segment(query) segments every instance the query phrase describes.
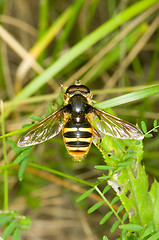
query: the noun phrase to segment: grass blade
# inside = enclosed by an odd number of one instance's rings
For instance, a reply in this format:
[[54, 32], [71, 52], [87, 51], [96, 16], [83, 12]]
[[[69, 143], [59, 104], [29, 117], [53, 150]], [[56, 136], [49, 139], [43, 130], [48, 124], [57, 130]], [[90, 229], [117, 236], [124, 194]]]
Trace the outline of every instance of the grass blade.
[[94, 106], [101, 109], [112, 108], [110, 107], [118, 106], [123, 104], [128, 103], [135, 101], [140, 100], [159, 93], [159, 85], [154, 86], [150, 87], [149, 87], [142, 90], [139, 90], [131, 93], [125, 94], [121, 96], [108, 100], [95, 104]]

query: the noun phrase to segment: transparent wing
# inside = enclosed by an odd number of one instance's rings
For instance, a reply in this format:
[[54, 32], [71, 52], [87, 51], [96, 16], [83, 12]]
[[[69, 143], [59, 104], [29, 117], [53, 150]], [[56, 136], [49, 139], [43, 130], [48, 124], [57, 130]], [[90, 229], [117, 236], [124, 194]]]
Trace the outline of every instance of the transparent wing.
[[104, 136], [107, 135], [117, 138], [126, 139], [135, 139], [139, 140], [144, 138], [144, 136], [142, 132], [139, 128], [132, 124], [119, 118], [115, 117], [114, 116], [96, 108], [94, 108], [93, 107], [95, 116], [94, 123], [96, 125], [95, 128], [99, 130]]
[[20, 147], [22, 147], [34, 145], [41, 143], [55, 136], [61, 131], [63, 123], [62, 124], [63, 116], [63, 108], [61, 108], [40, 122], [38, 123], [23, 134], [22, 135], [19, 140], [17, 145]]

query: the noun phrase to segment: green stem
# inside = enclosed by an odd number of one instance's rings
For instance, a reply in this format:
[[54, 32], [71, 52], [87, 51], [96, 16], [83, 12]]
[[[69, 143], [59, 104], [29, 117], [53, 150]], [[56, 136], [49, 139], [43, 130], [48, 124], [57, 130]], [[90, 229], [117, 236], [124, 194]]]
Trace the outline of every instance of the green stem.
[[156, 129], [159, 128], [159, 125], [157, 125], [157, 126], [147, 132], [145, 135], [147, 135], [152, 132]]
[[[7, 211], [8, 209], [8, 172], [6, 168], [4, 171], [4, 211]], [[1, 110], [2, 122], [1, 120], [2, 135], [6, 134], [5, 133], [5, 129], [4, 114], [3, 102], [1, 99]], [[6, 142], [5, 138], [2, 139], [3, 149], [3, 153], [4, 165], [7, 166], [7, 157]]]
[[105, 197], [98, 187], [96, 185], [94, 188], [99, 194], [106, 203], [110, 209], [111, 209], [114, 214], [120, 222], [121, 224], [125, 224], [123, 222], [117, 213], [113, 208], [111, 204], [109, 202]]
[[49, 172], [63, 177], [73, 180], [77, 182], [79, 182], [86, 185], [93, 187], [94, 187], [95, 184], [92, 183], [81, 179], [70, 175], [64, 173], [56, 170], [45, 167], [34, 163], [28, 163], [28, 165], [34, 168]]

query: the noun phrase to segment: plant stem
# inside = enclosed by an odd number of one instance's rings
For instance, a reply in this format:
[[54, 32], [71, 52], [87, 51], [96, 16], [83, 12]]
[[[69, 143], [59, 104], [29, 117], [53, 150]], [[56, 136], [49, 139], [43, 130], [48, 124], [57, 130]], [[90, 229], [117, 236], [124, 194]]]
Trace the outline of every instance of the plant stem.
[[92, 183], [81, 179], [67, 174], [56, 170], [45, 167], [41, 165], [29, 162], [28, 165], [32, 167], [37, 169], [41, 169], [41, 170], [49, 172], [63, 177], [76, 181], [91, 187], [94, 187], [95, 184]]
[[[8, 172], [7, 167], [4, 171], [4, 211], [7, 211], [8, 209]], [[4, 114], [3, 102], [1, 99], [1, 110], [2, 122], [1, 120], [2, 135], [6, 134], [5, 133], [5, 129]], [[7, 163], [7, 157], [6, 142], [5, 138], [2, 139], [3, 149], [3, 154], [4, 164], [6, 167]]]
[[96, 190], [106, 203], [117, 218], [120, 222], [121, 224], [125, 224], [123, 222], [117, 213], [109, 202], [105, 197], [98, 187], [96, 186], [93, 188]]

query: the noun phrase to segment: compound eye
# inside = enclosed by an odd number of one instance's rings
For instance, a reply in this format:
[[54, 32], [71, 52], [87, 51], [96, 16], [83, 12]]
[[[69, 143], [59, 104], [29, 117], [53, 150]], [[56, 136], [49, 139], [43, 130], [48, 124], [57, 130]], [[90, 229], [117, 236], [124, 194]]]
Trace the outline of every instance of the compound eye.
[[82, 92], [80, 93], [86, 93], [84, 94], [90, 93], [90, 92], [89, 88], [83, 85], [79, 85], [78, 87], [78, 91]]
[[77, 86], [75, 85], [70, 85], [72, 86], [68, 87], [66, 93], [72, 94], [76, 92], [77, 90]]
[[71, 94], [76, 93], [74, 92], [78, 91], [82, 93], [86, 94], [90, 93], [90, 90], [88, 89], [89, 88], [83, 85], [71, 85], [70, 88], [69, 86], [66, 92], [66, 93]]

